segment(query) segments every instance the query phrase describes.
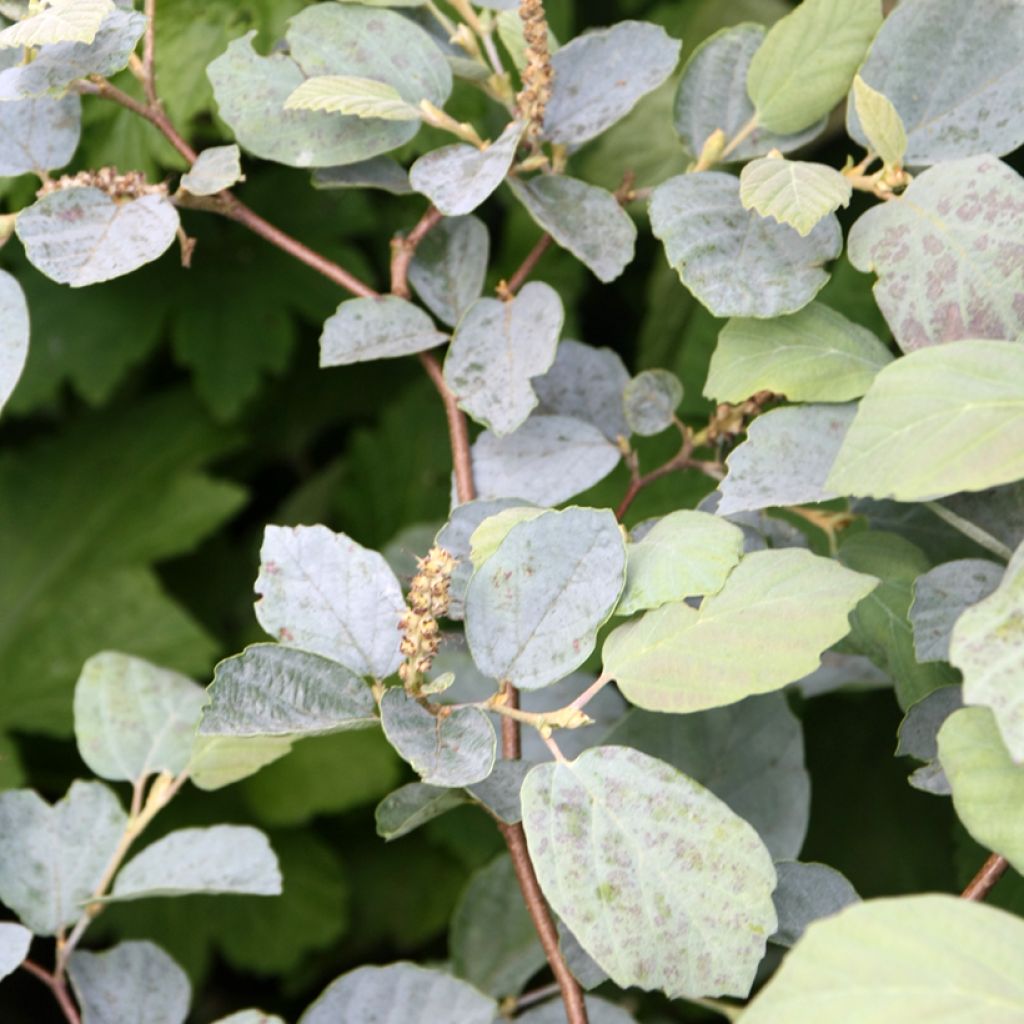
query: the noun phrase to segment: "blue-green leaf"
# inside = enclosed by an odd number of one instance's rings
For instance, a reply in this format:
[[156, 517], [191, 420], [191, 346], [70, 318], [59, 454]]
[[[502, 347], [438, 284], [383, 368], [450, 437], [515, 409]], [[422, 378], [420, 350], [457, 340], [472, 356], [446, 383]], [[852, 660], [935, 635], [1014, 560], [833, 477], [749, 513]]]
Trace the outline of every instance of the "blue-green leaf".
[[325, 323], [320, 340], [320, 366], [330, 367], [383, 358], [393, 358], [431, 349], [445, 342], [448, 337], [436, 329], [429, 316], [410, 302], [396, 296], [387, 295], [374, 298], [357, 298], [345, 300]]

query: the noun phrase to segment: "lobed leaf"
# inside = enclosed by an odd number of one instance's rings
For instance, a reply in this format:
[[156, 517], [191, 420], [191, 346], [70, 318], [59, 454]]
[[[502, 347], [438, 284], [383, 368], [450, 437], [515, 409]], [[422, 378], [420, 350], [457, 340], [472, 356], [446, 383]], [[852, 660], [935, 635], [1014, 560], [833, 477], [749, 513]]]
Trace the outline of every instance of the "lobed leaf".
[[574, 761], [542, 764], [532, 769], [523, 786], [523, 822], [533, 863], [546, 898], [591, 955], [619, 986], [662, 990], [670, 997], [726, 994], [746, 996], [776, 920], [770, 896], [776, 880], [770, 856], [754, 830], [705, 789], [662, 762], [627, 747], [607, 746], [586, 751]]
[[848, 179], [831, 167], [821, 164], [769, 156], [749, 162], [740, 173], [740, 198], [744, 208], [756, 210], [760, 215], [794, 227], [804, 238], [826, 216], [840, 207], [848, 207], [852, 193], [852, 187]]

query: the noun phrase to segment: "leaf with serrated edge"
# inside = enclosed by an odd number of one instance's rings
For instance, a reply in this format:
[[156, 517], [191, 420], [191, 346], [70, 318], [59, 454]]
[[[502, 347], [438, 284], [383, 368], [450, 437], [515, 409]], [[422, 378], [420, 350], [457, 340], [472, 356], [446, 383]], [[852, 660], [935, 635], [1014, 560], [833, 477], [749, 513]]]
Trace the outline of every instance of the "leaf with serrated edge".
[[650, 609], [691, 596], [702, 596], [719, 591], [743, 553], [743, 533], [739, 528], [719, 516], [693, 510], [680, 510], [663, 517], [639, 541], [627, 544], [627, 575], [625, 587], [615, 614], [628, 615], [641, 610]]
[[583, 946], [619, 986], [663, 990], [668, 996], [747, 995], [776, 920], [770, 893], [777, 883], [770, 855], [754, 829], [708, 791], [663, 762], [628, 748], [609, 746], [588, 750], [573, 762], [552, 762], [532, 769], [523, 786], [523, 823], [533, 863], [546, 898]]
[[603, 668], [632, 703], [651, 710], [685, 712], [726, 705], [751, 695], [777, 690], [818, 668], [821, 653], [849, 632], [849, 611], [878, 584], [876, 578], [848, 570], [837, 563], [798, 549], [757, 551], [745, 556], [732, 572], [721, 591], [705, 599], [699, 610], [682, 603], [668, 604], [618, 628], [604, 641]]
[[[963, 612], [953, 627], [949, 647], [949, 661], [963, 672], [964, 680], [963, 695], [966, 704], [987, 706], [993, 713], [1002, 738], [1015, 762], [1024, 764], [1024, 605], [1024, 545], [1014, 554], [997, 589]], [[981, 585], [990, 588], [998, 577], [999, 568], [991, 563], [982, 563], [987, 568]]]
[[48, 5], [35, 14], [9, 26], [0, 33], [0, 48], [13, 47], [30, 47], [67, 42], [92, 43], [103, 20], [114, 8], [113, 0], [49, 0]]
[[[743, 23], [723, 29], [708, 37], [696, 48], [684, 67], [674, 105], [675, 128], [691, 156], [696, 160], [709, 136], [720, 128], [729, 141], [754, 117], [754, 108], [747, 95], [746, 80], [750, 60], [763, 42], [767, 29], [761, 24]], [[728, 159], [739, 161], [766, 155], [772, 149], [789, 152], [811, 141], [824, 130], [826, 122], [824, 117], [803, 131], [788, 135], [775, 134], [759, 126], [734, 148]]]
[[212, 147], [202, 151], [189, 171], [181, 177], [181, 186], [193, 195], [204, 196], [213, 195], [236, 184], [242, 177], [239, 146], [233, 144], [224, 146]]
[[473, 215], [459, 217], [445, 217], [430, 231], [417, 247], [409, 269], [409, 282], [428, 309], [444, 323], [454, 326], [470, 306], [482, 293], [489, 260], [489, 234], [485, 224]]
[[863, 398], [825, 486], [840, 494], [920, 502], [962, 491], [975, 491], [1017, 480], [1024, 475], [1024, 394], [1019, 383], [1024, 377], [1024, 346], [1002, 341], [963, 340], [916, 350], [882, 369]]
[[222, 894], [278, 895], [281, 891], [281, 877], [277, 860], [263, 832], [247, 826], [218, 825], [205, 828], [179, 829], [152, 843], [128, 862], [117, 874], [112, 892], [106, 899], [110, 902], [195, 893]]
[[27, 304], [23, 293], [15, 278], [0, 269], [0, 411], [10, 396], [21, 374], [28, 353], [29, 333], [29, 320]]
[[300, 1017], [298, 1024], [373, 1024], [390, 1018], [403, 1024], [438, 1024], [441, 1020], [453, 1024], [492, 1024], [497, 1014], [496, 1003], [469, 984], [439, 970], [431, 970], [409, 963], [399, 962], [382, 967], [370, 966], [360, 967], [341, 976], [331, 983]]
[[4, 978], [18, 968], [26, 957], [33, 937], [31, 931], [19, 924], [8, 922], [0, 922], [0, 979]]
[[825, 482], [857, 410], [855, 402], [841, 405], [813, 404], [779, 408], [757, 417], [749, 426], [746, 440], [734, 449], [726, 459], [727, 474], [719, 486], [722, 497], [717, 510], [719, 516], [773, 507], [814, 503], [832, 499], [838, 495], [826, 487]]
[[320, 341], [320, 367], [331, 367], [384, 358], [394, 358], [434, 348], [447, 341], [447, 336], [438, 330], [425, 312], [410, 302], [396, 296], [381, 296], [376, 298], [356, 298], [343, 301], [333, 315], [325, 322]]
[[617, 279], [633, 259], [637, 232], [635, 224], [614, 196], [606, 190], [566, 176], [540, 174], [527, 181], [509, 177], [508, 185], [535, 222], [561, 246], [573, 254], [604, 283]]
[[410, 169], [410, 183], [416, 191], [428, 197], [441, 212], [448, 216], [464, 215], [472, 212], [496, 190], [506, 175], [513, 161], [523, 129], [521, 122], [511, 122], [497, 139], [482, 151], [468, 144], [453, 144], [430, 152], [419, 158]]
[[290, 94], [284, 104], [285, 110], [310, 110], [351, 115], [361, 118], [376, 118], [395, 121], [413, 121], [421, 119], [417, 108], [405, 102], [397, 89], [387, 83], [352, 75], [321, 75], [307, 79]]
[[751, 61], [747, 76], [747, 91], [756, 109], [759, 123], [774, 132], [787, 133], [798, 132], [828, 113], [846, 94], [853, 78], [882, 22], [881, 0], [804, 0], [795, 10], [774, 24]]
[[101, 953], [75, 950], [68, 963], [68, 974], [87, 1024], [139, 1024], [183, 1024], [189, 1012], [191, 989], [187, 975], [169, 955], [153, 943], [145, 941], [128, 941]]
[[499, 436], [509, 435], [525, 421], [538, 401], [529, 379], [542, 374], [553, 364], [564, 317], [562, 302], [553, 288], [541, 282], [529, 282], [510, 301], [481, 297], [469, 307], [456, 328], [444, 364], [445, 380], [463, 409]]
[[[914, 598], [909, 614], [914, 636], [915, 655], [919, 661], [951, 661], [950, 642], [954, 627], [964, 612], [993, 593], [1004, 577], [1004, 568], [987, 559], [960, 559], [939, 565], [918, 577], [914, 584]], [[989, 613], [972, 613], [969, 626], [964, 626], [958, 648], [967, 661], [981, 653], [976, 646], [972, 651], [969, 638], [972, 627], [976, 630], [974, 641], [982, 639], [976, 624], [994, 610], [993, 603], [985, 605]], [[977, 661], [971, 666], [985, 676], [992, 652], [987, 650], [983, 665]], [[988, 643], [996, 638], [986, 637]]]
[[683, 283], [714, 316], [772, 317], [795, 312], [810, 302], [829, 279], [822, 265], [840, 255], [842, 244], [841, 230], [834, 215], [828, 215], [803, 238], [792, 227], [764, 218], [744, 208], [740, 200], [738, 179], [722, 172], [711, 171], [671, 178], [653, 190], [650, 205], [652, 233], [663, 242], [668, 262], [678, 272]]
[[892, 102], [882, 93], [874, 89], [858, 74], [854, 79], [852, 93], [857, 116], [869, 144], [882, 160], [885, 167], [901, 167], [907, 149], [907, 138], [903, 123]]
[[385, 736], [402, 758], [408, 761], [426, 784], [444, 787], [466, 786], [485, 779], [493, 769], [496, 753], [496, 738], [494, 728], [485, 713], [473, 706], [434, 714], [398, 686], [386, 691], [381, 702], [381, 722]]
[[862, 215], [849, 231], [848, 258], [858, 270], [877, 273], [874, 297], [903, 351], [966, 338], [1015, 339], [1024, 331], [1024, 245], [1019, 228], [1024, 212], [1024, 182], [1017, 173], [992, 156], [981, 156], [949, 161], [927, 170], [914, 179], [898, 201], [879, 204]]
[[130, 273], [161, 256], [175, 240], [179, 222], [177, 210], [164, 195], [146, 195], [137, 199], [118, 202], [95, 187], [65, 189], [50, 193], [17, 215], [16, 229], [30, 263], [52, 280], [75, 287], [94, 284]]
[[473, 468], [479, 499], [515, 498], [547, 506], [560, 504], [599, 482], [613, 470], [621, 459], [621, 451], [593, 424], [569, 416], [533, 415], [513, 434], [501, 438], [486, 430], [477, 438], [472, 447]]
[[961, 822], [974, 839], [987, 849], [1002, 855], [1019, 871], [1024, 871], [1024, 817], [1020, 812], [1024, 802], [1024, 765], [1014, 763], [1002, 741], [993, 712], [988, 707], [965, 707], [951, 714], [940, 728], [937, 739], [939, 760], [951, 787], [954, 807]]
[[1019, 967], [1018, 951], [1024, 943], [1024, 923], [1018, 917], [976, 902], [932, 894], [870, 900], [850, 906], [836, 915], [811, 925], [772, 979], [744, 1011], [743, 1024], [877, 1024], [883, 1022], [944, 1019], [964, 1024], [1015, 1024], [1024, 1012], [1024, 983]]
[[362, 679], [343, 664], [307, 651], [276, 644], [263, 643], [250, 646], [241, 654], [221, 661], [216, 667], [213, 681], [207, 692], [208, 702], [197, 730], [201, 736], [269, 737], [273, 736], [298, 738], [366, 727], [377, 723], [375, 702], [369, 689]]
[[719, 402], [741, 403], [762, 389], [784, 395], [792, 401], [843, 402], [863, 395], [880, 369], [893, 360], [890, 351], [873, 333], [822, 303], [814, 301], [795, 314], [771, 319], [733, 318], [720, 332], [704, 387], [704, 395]]
[[53, 935], [79, 918], [84, 903], [94, 893], [110, 857], [123, 834], [128, 819], [113, 792], [102, 783], [74, 781], [65, 797], [51, 807], [31, 790], [12, 790], [0, 794], [0, 898], [36, 935]]
[[92, 656], [84, 665], [76, 685], [74, 701], [75, 731], [79, 754], [92, 771], [102, 778], [117, 781], [133, 781], [158, 772], [180, 773], [189, 761], [194, 733], [206, 695], [202, 687], [186, 677], [141, 659], [115, 652], [105, 652]]
[[558, 50], [551, 59], [554, 78], [544, 117], [544, 130], [547, 140], [563, 144], [578, 144], [596, 137], [629, 112], [641, 97], [658, 87], [673, 71], [679, 58], [680, 42], [667, 35], [660, 26], [636, 21], [622, 21], [609, 28], [585, 33]]
[[848, 206], [852, 193], [852, 187], [848, 179], [831, 167], [823, 164], [789, 160], [779, 157], [767, 157], [752, 161], [743, 168], [740, 177], [740, 197], [744, 208], [756, 210], [760, 215], [794, 227], [801, 236], [806, 236], [825, 216], [839, 208]]
[[522, 689], [537, 689], [560, 680], [583, 663], [595, 646], [597, 630], [611, 614], [622, 589], [625, 571], [625, 545], [618, 525], [609, 510], [571, 508], [561, 512], [550, 511], [512, 528], [496, 551], [473, 575], [467, 592], [465, 613], [466, 635], [474, 661], [483, 673], [497, 680], [509, 680]]
[[[1024, 66], [1019, 58], [1024, 29], [1024, 11], [1018, 3], [1001, 0], [974, 0], [966, 5], [958, 0], [917, 0], [899, 5], [885, 20], [860, 71], [867, 84], [890, 98], [906, 129], [906, 164], [922, 166], [967, 156], [986, 154], [1005, 155], [1017, 149], [1024, 140], [1024, 122], [1019, 115], [1024, 103]], [[852, 138], [865, 145], [870, 138], [857, 104], [847, 106], [847, 130]]]
[[321, 525], [306, 527], [267, 526], [261, 551], [261, 569], [254, 588], [261, 597], [256, 604], [256, 614], [261, 626], [283, 644], [310, 651], [339, 662], [359, 674], [383, 678], [396, 670], [400, 662], [398, 621], [407, 610], [398, 580], [382, 556]]

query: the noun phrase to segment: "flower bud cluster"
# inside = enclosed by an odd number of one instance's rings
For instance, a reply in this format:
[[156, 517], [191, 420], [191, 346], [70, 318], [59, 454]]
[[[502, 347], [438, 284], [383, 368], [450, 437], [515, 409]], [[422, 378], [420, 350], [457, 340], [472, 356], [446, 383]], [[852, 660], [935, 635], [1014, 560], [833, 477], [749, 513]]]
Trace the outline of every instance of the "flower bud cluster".
[[712, 442], [722, 439], [731, 439], [744, 431], [746, 423], [762, 413], [766, 405], [779, 397], [770, 391], [765, 390], [757, 393], [740, 404], [723, 403], [718, 405], [710, 420], [707, 432], [707, 441]]
[[403, 635], [399, 649], [406, 659], [398, 670], [406, 689], [415, 690], [421, 677], [429, 670], [439, 647], [440, 635], [438, 619], [446, 613], [449, 605], [450, 580], [457, 560], [445, 549], [434, 546], [424, 558], [418, 559], [418, 571], [412, 580], [407, 600], [409, 608], [398, 623]]
[[167, 186], [163, 183], [149, 184], [141, 172], [135, 171], [119, 173], [115, 167], [106, 167], [93, 171], [82, 171], [72, 175], [64, 175], [59, 178], [46, 181], [36, 194], [41, 197], [50, 193], [72, 188], [90, 187], [99, 189], [114, 199], [137, 199], [147, 195], [167, 193]]

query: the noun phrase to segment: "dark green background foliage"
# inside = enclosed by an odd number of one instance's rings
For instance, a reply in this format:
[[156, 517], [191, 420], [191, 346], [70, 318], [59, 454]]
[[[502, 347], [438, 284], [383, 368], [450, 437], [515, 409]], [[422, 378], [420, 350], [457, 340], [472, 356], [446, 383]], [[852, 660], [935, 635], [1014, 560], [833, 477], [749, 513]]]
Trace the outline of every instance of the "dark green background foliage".
[[[0, 593], [12, 598], [0, 621], [5, 700], [0, 708], [0, 786], [30, 785], [54, 801], [84, 769], [71, 738], [71, 693], [82, 659], [100, 648], [122, 649], [209, 681], [215, 661], [262, 637], [251, 608], [263, 524], [324, 523], [375, 549], [417, 554], [448, 512], [450, 456], [442, 407], [413, 359], [318, 370], [316, 337], [341, 297], [334, 286], [232, 222], [185, 211], [183, 225], [198, 241], [192, 269], [182, 269], [176, 249], [132, 276], [78, 291], [58, 286], [29, 267], [14, 239], [0, 251], [0, 265], [18, 274], [34, 317], [29, 363], [0, 425]], [[359, 963], [445, 959], [448, 921], [467, 878], [502, 849], [500, 836], [480, 810], [464, 807], [389, 845], [374, 834], [373, 806], [412, 774], [375, 730], [303, 741], [292, 755], [242, 783], [210, 795], [188, 789], [153, 827], [153, 838], [186, 824], [253, 823], [268, 830], [282, 865], [286, 891], [277, 899], [226, 897], [150, 901], [113, 908], [98, 918], [87, 945], [143, 936], [165, 947], [194, 979], [197, 1023], [251, 1004], [293, 1019], [330, 978]], [[906, 763], [891, 757], [900, 713], [888, 691], [864, 691], [799, 702], [813, 787], [810, 833], [800, 859], [823, 861], [845, 872], [862, 896], [954, 889], [985, 856], [958, 828], [950, 805], [906, 786]], [[602, 286], [562, 249], [547, 252], [538, 275], [558, 289], [568, 313], [565, 335], [617, 349], [632, 371], [659, 365], [676, 371], [687, 389], [680, 414], [699, 427], [711, 409], [700, 393], [720, 326], [682, 287], [650, 234], [641, 232], [637, 259], [613, 286]], [[307, 173], [249, 159], [239, 196], [267, 218], [382, 289], [386, 283], [388, 239], [420, 216], [422, 197], [311, 189]], [[218, 122], [204, 68], [250, 27], [268, 44], [303, 0], [162, 0], [158, 21], [159, 85], [167, 110], [196, 148], [231, 140]], [[552, 29], [560, 38], [631, 16], [654, 21], [684, 41], [684, 56], [718, 28], [748, 19], [769, 23], [789, 8], [782, 0], [562, 0], [549, 6]], [[667, 114], [675, 79], [647, 98], [621, 124], [571, 157], [570, 172], [612, 189], [630, 169], [641, 187], [683, 171], [685, 159]], [[113, 104], [88, 102], [82, 144], [69, 171], [112, 164], [161, 180], [183, 165], [152, 128]], [[537, 229], [506, 192], [480, 211], [492, 233], [492, 281], [512, 272], [537, 238]], [[869, 291], [873, 279], [842, 262], [821, 299], [888, 338]], [[631, 522], [694, 504], [709, 488], [705, 477], [675, 474], [644, 492], [630, 511]], [[5, 982], [3, 1020], [12, 1024], [60, 1019], [48, 993], [24, 973]], [[944, 558], [954, 557], [955, 538], [935, 520], [892, 525], [927, 555], [941, 529]], [[638, 1011], [644, 1021], [704, 1020], [702, 1011], [649, 998]], [[460, 81], [448, 110], [485, 127], [487, 102]], [[815, 143], [808, 156], [840, 167], [848, 144], [838, 124]], [[16, 210], [29, 201], [35, 182], [23, 177], [2, 186], [0, 211]], [[627, 485], [622, 467], [579, 503], [615, 504]], [[1024, 907], [1024, 883], [1017, 876], [1003, 882], [992, 901]], [[449, 140], [427, 128], [398, 157], [405, 159]], [[640, 448], [650, 466], [669, 453], [665, 436]], [[871, 622], [860, 621], [847, 644], [869, 649]], [[868, 205], [855, 196], [846, 224]]]

